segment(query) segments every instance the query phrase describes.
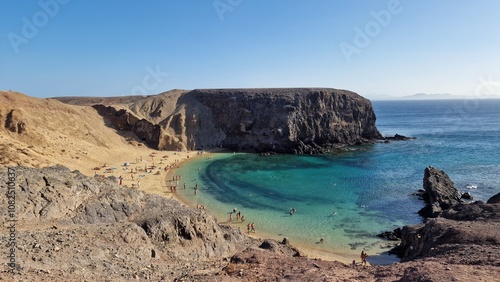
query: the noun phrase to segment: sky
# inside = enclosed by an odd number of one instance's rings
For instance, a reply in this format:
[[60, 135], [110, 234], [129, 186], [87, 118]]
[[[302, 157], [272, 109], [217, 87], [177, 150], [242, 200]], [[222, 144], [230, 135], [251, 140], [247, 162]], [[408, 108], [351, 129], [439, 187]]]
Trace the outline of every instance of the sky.
[[0, 0], [0, 89], [18, 91], [34, 97], [146, 95], [159, 93], [172, 89], [289, 87], [327, 87], [351, 90], [369, 98], [411, 95], [417, 93], [465, 95], [500, 96], [500, 1], [494, 0], [349, 0], [273, 0], [151, 0], [147, 1], [117, 0], [44, 0], [34, 1]]

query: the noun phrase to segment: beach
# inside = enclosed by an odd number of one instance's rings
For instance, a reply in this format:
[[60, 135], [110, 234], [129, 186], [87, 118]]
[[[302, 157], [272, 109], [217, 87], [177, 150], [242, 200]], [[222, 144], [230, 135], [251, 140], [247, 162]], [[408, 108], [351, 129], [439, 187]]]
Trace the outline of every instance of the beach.
[[[151, 193], [155, 193], [175, 199], [181, 203], [194, 208], [203, 208], [218, 220], [219, 224], [229, 225], [234, 228], [239, 228], [241, 232], [255, 238], [266, 239], [272, 239], [281, 242], [287, 235], [283, 235], [273, 234], [259, 228], [259, 218], [247, 215], [245, 221], [237, 220], [236, 215], [238, 208], [233, 214], [233, 219], [230, 223], [229, 216], [230, 211], [226, 212], [222, 212], [210, 206], [202, 206], [197, 199], [198, 195], [194, 195], [194, 191], [191, 177], [183, 175], [183, 179], [179, 182], [181, 191], [170, 193], [160, 193], [156, 187], [141, 187], [141, 190]], [[312, 248], [306, 244], [296, 241], [291, 241], [290, 244], [296, 247], [305, 255], [310, 258], [316, 258], [328, 261], [338, 261], [350, 265], [354, 259], [359, 265], [360, 261], [360, 254], [356, 252], [349, 252], [347, 253], [342, 250], [330, 249], [332, 250], [326, 250], [319, 248]], [[194, 153], [189, 159], [184, 157], [178, 168], [171, 171], [165, 176], [165, 182], [177, 175], [182, 174], [180, 168], [189, 165], [189, 161], [194, 161], [202, 159], [209, 161], [210, 159], [217, 158], [217, 153], [226, 152], [228, 151], [215, 150], [217, 151], [208, 151], [201, 154]], [[247, 224], [255, 223], [255, 232], [247, 232]], [[188, 183], [185, 192], [183, 189], [183, 183]], [[204, 188], [200, 187], [198, 194], [203, 192]]]
[[[184, 183], [188, 183], [186, 189], [183, 193], [175, 192], [171, 190], [171, 182], [174, 177], [179, 175], [179, 168], [185, 165], [190, 161], [202, 158], [207, 159], [215, 156], [220, 150], [209, 151], [199, 154], [198, 151], [186, 152], [160, 151], [144, 148], [136, 148], [132, 150], [128, 149], [126, 152], [116, 152], [101, 163], [95, 163], [79, 170], [89, 176], [97, 174], [105, 177], [116, 176], [118, 183], [121, 176], [122, 178], [122, 185], [141, 190], [148, 193], [159, 195], [176, 200], [182, 204], [189, 206], [193, 208], [197, 208], [197, 203], [194, 194], [193, 184], [189, 183], [192, 179], [184, 177], [177, 181], [177, 190], [183, 189]], [[253, 237], [263, 239], [272, 239], [281, 242], [285, 236], [267, 233], [259, 228], [259, 224], [258, 219], [249, 217], [246, 221], [236, 220], [236, 213], [233, 222], [229, 222], [229, 215], [214, 211], [209, 205], [204, 209], [218, 220], [220, 224], [228, 225], [234, 228], [239, 228], [241, 232]], [[330, 261], [338, 261], [349, 264], [354, 260], [359, 261], [359, 255], [351, 253], [344, 253], [335, 250], [327, 251], [311, 248], [297, 242], [291, 242], [292, 245], [298, 248], [304, 254], [311, 258], [317, 258]], [[247, 224], [253, 222], [255, 222], [256, 228], [256, 232], [247, 233]], [[163, 170], [166, 167], [172, 167], [167, 171]], [[199, 192], [203, 192], [201, 186]], [[100, 170], [95, 170], [98, 166]], [[140, 181], [140, 186], [136, 184]], [[133, 173], [129, 173], [132, 169]]]

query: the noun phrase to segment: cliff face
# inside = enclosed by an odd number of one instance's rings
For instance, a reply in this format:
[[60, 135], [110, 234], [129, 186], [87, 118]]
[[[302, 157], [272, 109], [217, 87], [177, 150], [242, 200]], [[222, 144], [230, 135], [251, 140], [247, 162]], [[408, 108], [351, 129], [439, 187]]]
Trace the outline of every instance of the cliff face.
[[[153, 133], [141, 132], [142, 135], [152, 136], [158, 140], [148, 140], [148, 144], [155, 144], [155, 148], [168, 150], [185, 149], [200, 149], [214, 147], [223, 147], [235, 150], [246, 150], [260, 152], [271, 151], [281, 153], [320, 153], [323, 149], [343, 145], [350, 145], [367, 143], [383, 138], [375, 126], [376, 118], [370, 101], [353, 92], [343, 90], [319, 88], [301, 89], [222, 89], [196, 90], [168, 95], [148, 96], [125, 107], [136, 116], [143, 117], [151, 125], [140, 127], [157, 131]], [[156, 124], [161, 126], [159, 133]]]
[[375, 115], [369, 101], [354, 93], [342, 90], [326, 89], [225, 89], [223, 90], [195, 90], [185, 95], [185, 100], [195, 102], [191, 110], [186, 102], [188, 123], [187, 132], [191, 137], [194, 146], [221, 146], [240, 150], [273, 151], [283, 153], [306, 153], [319, 151], [321, 147], [329, 147], [339, 144], [355, 144], [366, 143], [381, 136], [375, 127]]

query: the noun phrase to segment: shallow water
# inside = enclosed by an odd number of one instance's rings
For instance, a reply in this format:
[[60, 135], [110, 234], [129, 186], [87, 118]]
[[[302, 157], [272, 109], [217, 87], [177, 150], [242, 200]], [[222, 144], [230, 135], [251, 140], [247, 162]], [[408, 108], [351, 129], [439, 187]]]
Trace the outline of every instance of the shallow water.
[[[309, 248], [355, 257], [364, 249], [370, 254], [369, 261], [373, 264], [390, 263], [398, 259], [383, 253], [389, 242], [379, 239], [376, 234], [402, 226], [422, 222], [416, 211], [423, 207], [423, 202], [411, 194], [422, 187], [423, 169], [429, 165], [445, 170], [456, 184], [457, 189], [471, 192], [477, 199], [486, 200], [494, 194], [500, 192], [499, 174], [500, 170], [500, 101], [485, 103], [483, 99], [475, 108], [469, 106], [468, 110], [457, 111], [460, 107], [464, 108], [464, 101], [448, 101], [374, 102], [374, 108], [378, 116], [377, 126], [383, 134], [392, 135], [398, 133], [417, 137], [416, 140], [361, 146], [340, 154], [315, 156], [280, 155], [265, 157], [253, 154], [214, 154], [210, 160], [205, 155], [192, 160], [174, 173], [182, 175], [188, 189], [179, 191], [182, 197], [194, 204], [204, 205], [223, 222], [229, 220], [229, 213], [236, 207], [245, 217], [245, 223], [233, 224], [246, 230], [246, 223], [255, 222], [257, 231], [279, 240], [285, 237]], [[477, 190], [464, 188], [469, 184], [477, 185]], [[199, 185], [198, 194], [194, 196], [194, 185]], [[292, 216], [289, 212], [291, 208], [297, 209]], [[320, 238], [324, 239], [324, 243], [319, 243]]]

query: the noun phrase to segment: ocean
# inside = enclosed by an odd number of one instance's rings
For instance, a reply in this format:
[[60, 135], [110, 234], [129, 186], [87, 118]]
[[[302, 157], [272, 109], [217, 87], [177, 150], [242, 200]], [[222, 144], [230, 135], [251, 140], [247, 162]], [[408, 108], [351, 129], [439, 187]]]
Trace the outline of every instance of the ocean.
[[[421, 223], [422, 219], [417, 213], [425, 204], [413, 194], [421, 188], [424, 169], [430, 165], [444, 170], [454, 182], [457, 190], [470, 192], [477, 200], [485, 201], [500, 190], [500, 100], [469, 99], [465, 100], [402, 101], [372, 101], [377, 118], [377, 127], [384, 136], [392, 136], [397, 133], [418, 138], [413, 140], [358, 146], [337, 154], [313, 155], [277, 155], [265, 157], [256, 154], [232, 153], [202, 155], [188, 162], [174, 173], [181, 175], [187, 189], [178, 189], [179, 196], [192, 205], [203, 205], [222, 222], [227, 222], [234, 207], [245, 216], [245, 222], [231, 223], [246, 232], [246, 224], [254, 222], [258, 235], [279, 240], [288, 237], [292, 244], [320, 252], [330, 253], [348, 259], [359, 259], [359, 253], [363, 250], [369, 253], [368, 261], [373, 264], [386, 264], [398, 261], [397, 257], [386, 254], [392, 243], [378, 238], [376, 234], [409, 224]], [[193, 191], [197, 184], [197, 196]], [[291, 216], [290, 209], [296, 209]]]

